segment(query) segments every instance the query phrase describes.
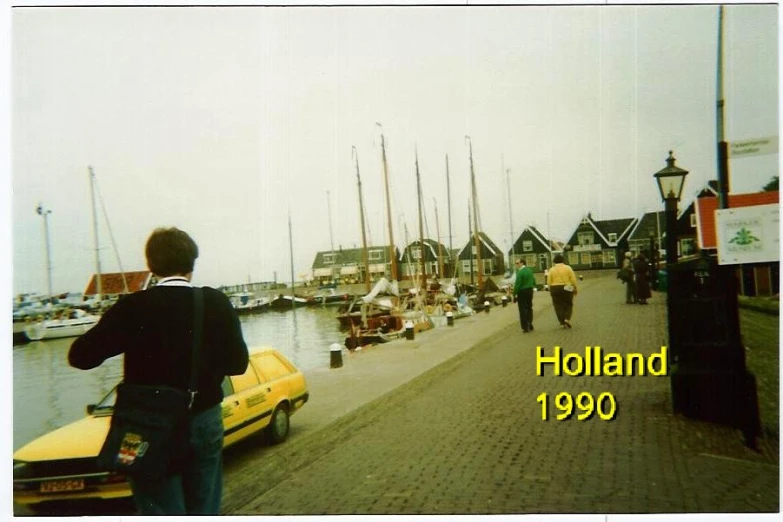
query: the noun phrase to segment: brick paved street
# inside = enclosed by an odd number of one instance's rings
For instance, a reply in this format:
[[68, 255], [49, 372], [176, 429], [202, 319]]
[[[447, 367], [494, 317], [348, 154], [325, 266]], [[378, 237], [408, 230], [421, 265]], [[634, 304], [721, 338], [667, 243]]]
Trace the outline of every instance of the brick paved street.
[[[245, 454], [227, 455], [226, 514], [382, 514], [778, 512], [779, 506], [779, 474], [777, 442], [764, 440], [758, 453], [744, 447], [738, 431], [671, 415], [669, 377], [554, 377], [549, 367], [542, 378], [535, 375], [535, 349], [539, 344], [550, 356], [557, 345], [565, 352], [583, 352], [586, 346], [601, 346], [605, 352], [652, 354], [665, 344], [665, 295], [656, 293], [648, 306], [624, 304], [624, 290], [611, 273], [591, 274], [585, 279], [576, 298], [572, 330], [559, 329], [546, 291], [535, 294], [535, 332], [523, 335], [516, 320], [516, 307], [496, 308], [487, 317], [476, 316], [469, 328], [482, 328], [482, 321], [503, 325], [483, 341], [377, 399], [317, 428], [295, 435], [282, 446], [260, 450], [258, 459]], [[552, 396], [564, 391], [572, 394], [612, 392], [617, 402], [616, 420], [554, 420], [558, 411], [550, 405], [550, 421], [541, 421], [541, 405], [535, 400], [543, 391]], [[396, 350], [427, 352], [426, 333], [413, 345], [397, 344]], [[351, 388], [353, 395], [372, 388], [371, 379]], [[448, 343], [471, 342], [464, 333]], [[390, 344], [372, 350], [390, 350]]]

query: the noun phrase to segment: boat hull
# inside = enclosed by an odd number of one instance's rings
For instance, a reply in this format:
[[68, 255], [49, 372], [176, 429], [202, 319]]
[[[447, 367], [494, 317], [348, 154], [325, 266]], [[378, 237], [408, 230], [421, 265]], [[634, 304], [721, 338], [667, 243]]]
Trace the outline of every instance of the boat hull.
[[25, 327], [24, 331], [27, 338], [32, 341], [36, 341], [50, 339], [72, 337], [78, 337], [93, 327], [99, 321], [98, 317], [73, 320], [50, 320], [31, 324]]

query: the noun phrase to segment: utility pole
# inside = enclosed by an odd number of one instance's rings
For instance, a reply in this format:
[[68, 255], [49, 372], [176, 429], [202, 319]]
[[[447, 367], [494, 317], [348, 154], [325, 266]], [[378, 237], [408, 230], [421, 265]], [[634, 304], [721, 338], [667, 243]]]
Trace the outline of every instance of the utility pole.
[[47, 286], [48, 298], [51, 300], [53, 294], [51, 273], [52, 271], [50, 248], [48, 217], [52, 212], [50, 209], [45, 209], [40, 202], [36, 208], [37, 214], [43, 216], [46, 259], [47, 273]]

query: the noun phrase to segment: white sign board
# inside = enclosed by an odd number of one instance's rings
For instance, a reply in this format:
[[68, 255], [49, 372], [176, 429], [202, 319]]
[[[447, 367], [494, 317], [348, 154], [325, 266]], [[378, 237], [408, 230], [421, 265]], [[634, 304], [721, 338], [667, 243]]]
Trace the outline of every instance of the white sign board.
[[732, 158], [741, 158], [743, 157], [778, 153], [778, 136], [771, 136], [769, 137], [759, 138], [733, 142], [729, 143], [729, 156]]
[[715, 210], [718, 258], [719, 265], [780, 261], [779, 210], [779, 204], [764, 205]]

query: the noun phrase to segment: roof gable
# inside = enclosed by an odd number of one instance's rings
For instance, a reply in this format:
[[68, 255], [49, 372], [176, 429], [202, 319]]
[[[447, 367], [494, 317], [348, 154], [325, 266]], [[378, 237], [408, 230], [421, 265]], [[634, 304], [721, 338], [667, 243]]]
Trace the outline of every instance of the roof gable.
[[[588, 225], [596, 232], [603, 243], [608, 246], [615, 247], [622, 239], [628, 235], [637, 221], [637, 218], [626, 218], [607, 220], [593, 220], [589, 212], [580, 222], [576, 229], [569, 240], [567, 244], [574, 244], [578, 234], [579, 228], [584, 225]], [[617, 237], [615, 241], [609, 241], [608, 235], [616, 233]]]
[[637, 220], [632, 229], [628, 235], [628, 239], [649, 239], [651, 231], [655, 237], [660, 236], [665, 231], [666, 221], [665, 211], [658, 211], [656, 212], [650, 212], [643, 214], [641, 218]]
[[[103, 295], [122, 294], [126, 293], [125, 286], [125, 282], [127, 282], [128, 290], [131, 293], [144, 290], [147, 286], [151, 277], [151, 271], [135, 271], [133, 272], [124, 272], [125, 277], [123, 282], [123, 273], [102, 273], [100, 278], [101, 284], [101, 291]], [[97, 279], [96, 274], [92, 274], [83, 295], [91, 295], [97, 294]]]

